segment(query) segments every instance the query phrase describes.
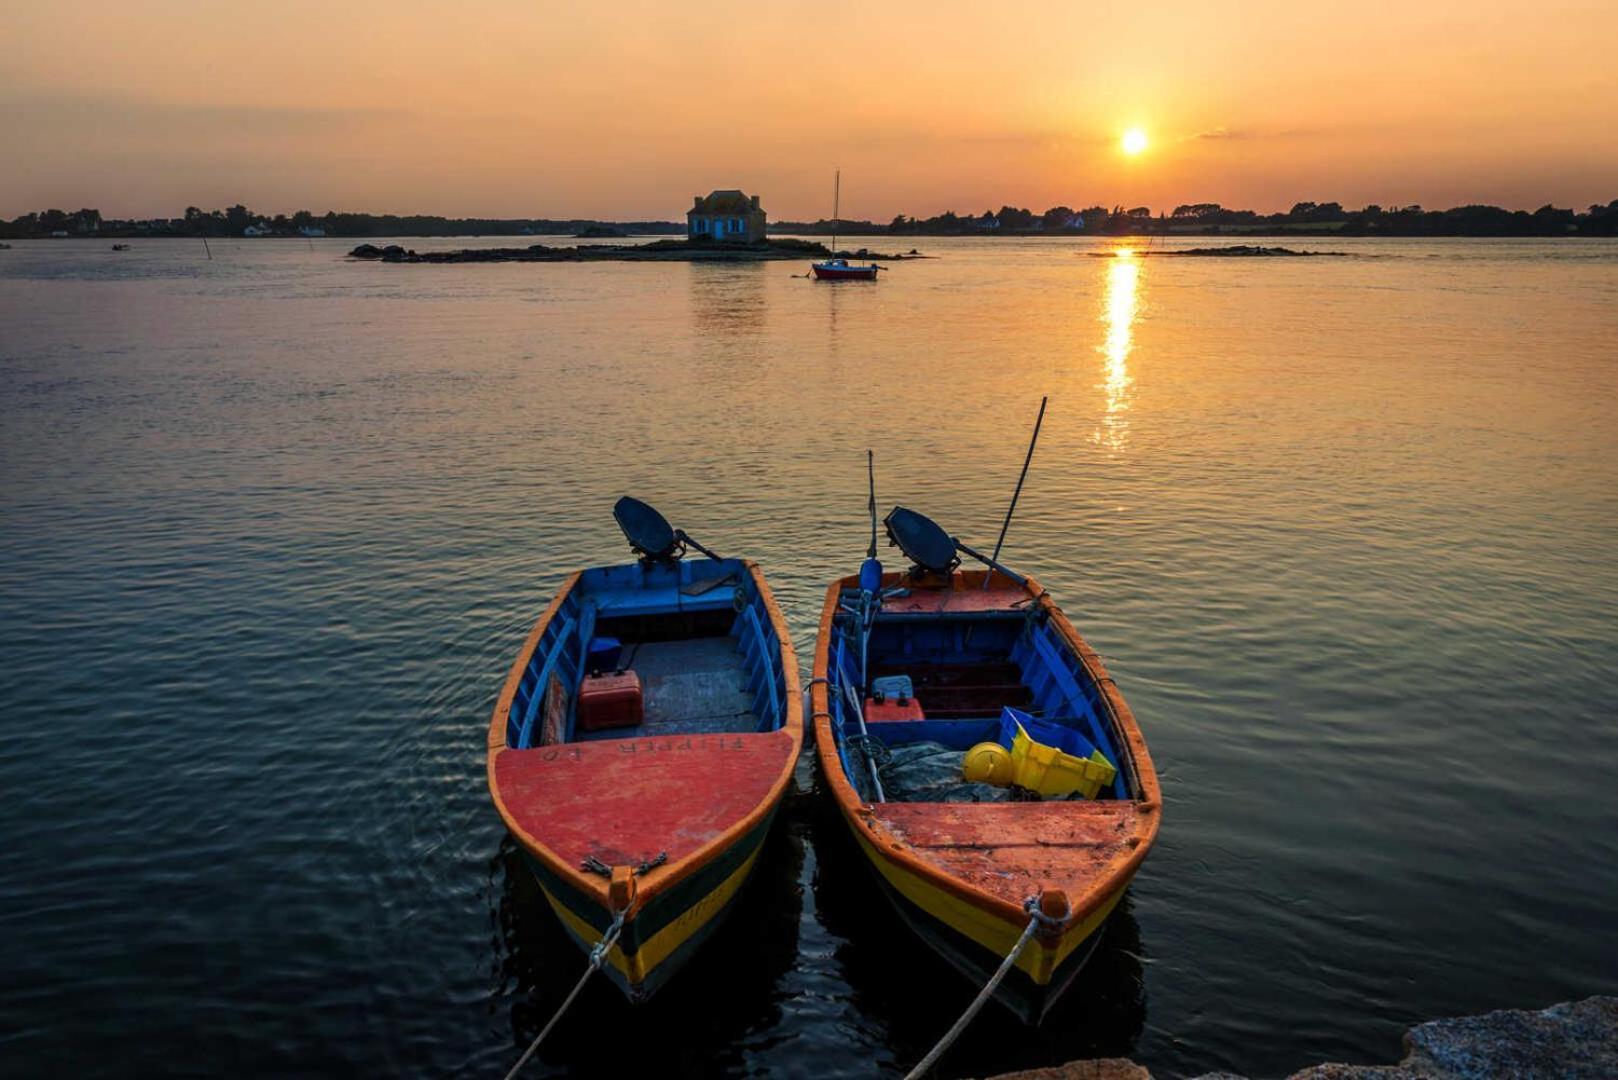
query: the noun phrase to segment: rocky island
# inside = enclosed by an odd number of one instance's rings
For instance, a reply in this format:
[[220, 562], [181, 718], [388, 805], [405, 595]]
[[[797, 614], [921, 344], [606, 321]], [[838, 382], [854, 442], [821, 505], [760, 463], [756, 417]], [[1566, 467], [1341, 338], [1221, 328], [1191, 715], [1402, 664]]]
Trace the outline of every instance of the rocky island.
[[[1178, 257], [1309, 257], [1322, 256], [1347, 257], [1350, 253], [1337, 251], [1297, 250], [1279, 246], [1239, 245], [1176, 249], [1133, 249], [1127, 252], [1132, 256]], [[1092, 257], [1120, 257], [1118, 249], [1098, 252], [1087, 252]]]
[[[682, 240], [660, 240], [642, 244], [607, 244], [567, 247], [551, 247], [541, 244], [517, 248], [510, 247], [419, 252], [394, 245], [361, 244], [349, 253], [352, 258], [394, 263], [578, 262], [586, 261], [719, 262], [751, 262], [831, 257], [833, 252], [821, 243], [792, 239], [769, 239], [754, 243], [736, 243]], [[907, 254], [883, 254], [863, 250], [837, 253], [846, 257], [893, 261], [923, 257], [914, 251]]]

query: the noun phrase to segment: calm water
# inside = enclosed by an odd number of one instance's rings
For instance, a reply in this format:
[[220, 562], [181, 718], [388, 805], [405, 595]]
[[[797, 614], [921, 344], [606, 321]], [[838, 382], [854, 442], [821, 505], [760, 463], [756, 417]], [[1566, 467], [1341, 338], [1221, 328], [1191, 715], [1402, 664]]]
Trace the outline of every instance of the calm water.
[[[1357, 258], [1259, 261], [1090, 258], [1083, 243], [922, 240], [939, 259], [900, 265], [879, 285], [813, 285], [796, 265], [384, 266], [343, 261], [347, 243], [256, 242], [140, 242], [120, 256], [99, 242], [20, 243], [0, 255], [0, 696], [6, 723], [0, 746], [0, 1055], [8, 1072], [500, 1075], [566, 992], [583, 964], [521, 872], [486, 795], [483, 742], [489, 709], [515, 648], [567, 570], [625, 556], [608, 507], [624, 491], [649, 499], [710, 547], [763, 562], [807, 664], [824, 580], [855, 568], [864, 546], [864, 447], [877, 448], [879, 499], [924, 508], [969, 541], [991, 546], [1041, 393], [1052, 403], [1006, 559], [1043, 579], [1111, 665], [1149, 740], [1168, 800], [1161, 839], [1080, 990], [1036, 1033], [987, 1012], [946, 1060], [948, 1075], [1125, 1053], [1170, 1076], [1223, 1067], [1272, 1076], [1317, 1060], [1392, 1061], [1404, 1026], [1427, 1018], [1611, 992], [1618, 972], [1618, 691], [1618, 243], [1300, 241]], [[636, 1011], [594, 984], [533, 1071], [810, 1076], [893, 1074], [920, 1056], [974, 993], [897, 924], [818, 798], [807, 758], [796, 794], [735, 919], [663, 999]]]

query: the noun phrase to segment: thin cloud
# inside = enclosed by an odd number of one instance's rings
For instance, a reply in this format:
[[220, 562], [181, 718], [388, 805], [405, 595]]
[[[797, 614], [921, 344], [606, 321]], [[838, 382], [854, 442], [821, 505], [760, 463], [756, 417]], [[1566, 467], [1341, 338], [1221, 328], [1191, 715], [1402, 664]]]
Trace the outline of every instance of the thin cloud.
[[365, 107], [317, 107], [176, 103], [135, 99], [62, 97], [13, 100], [7, 104], [12, 120], [22, 126], [68, 124], [115, 130], [137, 129], [251, 132], [267, 135], [310, 136], [345, 131], [373, 124], [396, 124], [415, 115], [405, 109]]
[[1246, 128], [1232, 128], [1223, 125], [1184, 136], [1181, 141], [1240, 141], [1266, 139], [1280, 139], [1310, 137], [1319, 133], [1315, 131], [1304, 129], [1291, 129], [1272, 131], [1262, 131]]

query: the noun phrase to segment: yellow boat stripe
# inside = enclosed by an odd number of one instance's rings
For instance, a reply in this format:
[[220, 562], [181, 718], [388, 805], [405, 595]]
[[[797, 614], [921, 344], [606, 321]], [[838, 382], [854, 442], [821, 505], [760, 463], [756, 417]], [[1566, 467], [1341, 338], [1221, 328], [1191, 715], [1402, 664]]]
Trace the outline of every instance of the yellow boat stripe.
[[[648, 940], [630, 957], [626, 958], [621, 948], [615, 943], [606, 958], [633, 987], [644, 983], [649, 973], [724, 908], [748, 876], [762, 849], [761, 843], [732, 874], [707, 894], [672, 920]], [[542, 887], [550, 905], [571, 933], [589, 947], [601, 941], [602, 934]]]
[[[946, 891], [882, 856], [857, 826], [853, 831], [865, 853], [888, 883], [904, 897], [936, 919], [997, 955], [1004, 956], [1016, 943], [1026, 923], [1015, 926]], [[1128, 884], [1126, 879], [1095, 911], [1064, 933], [1055, 950], [1036, 942], [1037, 947], [1024, 950], [1016, 965], [1038, 985], [1048, 985], [1060, 964], [1099, 927], [1119, 902]]]

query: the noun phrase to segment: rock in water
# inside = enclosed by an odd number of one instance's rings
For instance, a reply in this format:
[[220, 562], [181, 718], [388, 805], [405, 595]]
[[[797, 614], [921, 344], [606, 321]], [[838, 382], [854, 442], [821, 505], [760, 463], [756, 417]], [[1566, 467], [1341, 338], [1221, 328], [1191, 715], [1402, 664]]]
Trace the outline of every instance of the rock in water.
[[1117, 1058], [1076, 1061], [1057, 1066], [1031, 1069], [998, 1075], [992, 1080], [1151, 1080], [1149, 1071], [1127, 1059]]
[[[1320, 1064], [1293, 1073], [1288, 1080], [1494, 1080], [1499, 1077], [1554, 1078], [1561, 1080], [1611, 1080], [1618, 1077], [1618, 997], [1607, 996], [1560, 1004], [1539, 1011], [1503, 1010], [1479, 1016], [1431, 1021], [1408, 1030], [1405, 1036], [1406, 1057], [1397, 1065]], [[1072, 1062], [1061, 1066], [1003, 1074], [992, 1080], [1139, 1080], [1148, 1076], [1145, 1070], [1122, 1058]], [[1195, 1080], [1243, 1080], [1234, 1073], [1205, 1073]]]
[[1463, 1080], [1515, 1076], [1605, 1079], [1618, 1077], [1618, 997], [1592, 997], [1581, 1001], [1556, 1005], [1541, 1011], [1503, 1010], [1480, 1016], [1433, 1021], [1412, 1028], [1405, 1036], [1409, 1054], [1402, 1064], [1405, 1068]]

